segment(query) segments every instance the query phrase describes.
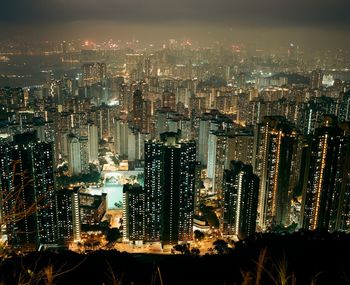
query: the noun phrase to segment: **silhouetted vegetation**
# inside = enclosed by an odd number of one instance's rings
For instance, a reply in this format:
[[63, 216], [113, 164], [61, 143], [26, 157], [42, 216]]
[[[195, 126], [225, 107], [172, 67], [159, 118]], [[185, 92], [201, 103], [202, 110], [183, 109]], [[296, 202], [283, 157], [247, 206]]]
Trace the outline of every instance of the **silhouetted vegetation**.
[[216, 240], [214, 243], [213, 243], [215, 251], [219, 254], [222, 254], [229, 253], [229, 249], [228, 244], [227, 242], [221, 239]]
[[195, 230], [194, 233], [194, 237], [195, 239], [200, 241], [205, 237], [204, 233], [198, 230]]
[[92, 172], [75, 176], [71, 176], [63, 175], [57, 177], [57, 181], [58, 185], [64, 188], [71, 184], [81, 183], [97, 183], [100, 181], [101, 177], [101, 176], [100, 172], [96, 171], [92, 171]]
[[207, 206], [202, 204], [201, 206], [200, 204], [200, 211], [201, 211], [203, 216], [208, 223], [208, 225], [212, 227], [217, 228], [219, 227], [219, 221], [214, 211], [214, 208], [210, 206]]
[[106, 238], [108, 242], [113, 243], [115, 242], [122, 237], [122, 235], [119, 229], [117, 228], [108, 228], [106, 231]]
[[[185, 284], [203, 284], [218, 285], [227, 284], [248, 285], [297, 284], [318, 285], [341, 284], [349, 284], [350, 273], [350, 235], [342, 233], [336, 233], [330, 234], [325, 231], [320, 230], [311, 232], [307, 231], [301, 231], [291, 234], [256, 234], [244, 240], [235, 243], [232, 251], [222, 255], [210, 255], [198, 256], [196, 249], [187, 254], [188, 245], [181, 245], [181, 251], [185, 254], [171, 255], [137, 254], [133, 255], [112, 250], [108, 251], [95, 251], [88, 254], [79, 254], [67, 251], [59, 253], [45, 252], [34, 252], [24, 256], [16, 256], [6, 259], [0, 264], [0, 284], [7, 284], [142, 284], [162, 284], [166, 285]], [[222, 247], [225, 253], [225, 241], [218, 241], [215, 245], [215, 251]]]

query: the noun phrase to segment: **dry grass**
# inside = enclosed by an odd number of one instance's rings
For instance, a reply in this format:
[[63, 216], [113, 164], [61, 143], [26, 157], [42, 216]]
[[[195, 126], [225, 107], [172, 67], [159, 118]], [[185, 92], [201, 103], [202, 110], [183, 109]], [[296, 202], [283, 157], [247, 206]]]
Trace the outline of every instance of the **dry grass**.
[[122, 281], [124, 276], [124, 274], [123, 272], [120, 278], [118, 278], [116, 277], [113, 271], [112, 267], [108, 261], [106, 262], [107, 266], [107, 269], [108, 285], [122, 285]]
[[32, 268], [26, 268], [22, 263], [22, 269], [19, 274], [18, 281], [17, 285], [34, 285], [41, 284], [50, 285], [54, 285], [58, 277], [68, 273], [74, 270], [82, 264], [86, 259], [85, 257], [81, 262], [74, 266], [69, 269], [64, 269], [65, 264], [57, 268], [50, 262], [44, 267], [38, 270], [38, 265], [39, 264], [35, 263]]
[[[263, 285], [262, 279], [264, 275], [268, 277], [272, 282], [273, 284], [280, 285], [297, 285], [297, 280], [294, 272], [289, 273], [288, 267], [288, 263], [285, 257], [280, 261], [278, 262], [272, 262], [271, 269], [266, 268], [265, 264], [268, 260], [267, 249], [265, 248], [261, 250], [258, 260], [253, 262], [257, 265], [255, 271], [241, 271], [242, 277], [243, 278], [242, 285]], [[317, 279], [321, 273], [318, 273], [311, 281], [310, 285], [316, 285]]]

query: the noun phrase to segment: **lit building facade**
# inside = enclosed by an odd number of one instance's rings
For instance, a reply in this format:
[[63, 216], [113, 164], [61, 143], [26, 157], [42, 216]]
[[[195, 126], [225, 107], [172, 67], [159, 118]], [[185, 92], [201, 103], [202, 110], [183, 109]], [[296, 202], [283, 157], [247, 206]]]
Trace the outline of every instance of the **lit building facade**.
[[0, 144], [0, 170], [1, 180], [0, 184], [2, 196], [3, 206], [1, 210], [1, 215], [6, 228], [9, 244], [13, 246], [26, 246], [33, 247], [43, 244], [53, 244], [58, 242], [58, 234], [56, 214], [56, 202], [54, 178], [54, 160], [53, 143], [38, 142], [35, 133], [26, 133], [19, 135], [15, 135], [12, 143]]
[[141, 130], [142, 130], [143, 124], [143, 114], [144, 110], [142, 93], [141, 90], [136, 90], [133, 95], [133, 124], [136, 129]]
[[72, 175], [79, 175], [82, 171], [82, 165], [80, 147], [80, 143], [79, 138], [71, 134], [67, 136], [68, 148], [68, 165], [69, 173]]
[[149, 141], [145, 143], [145, 237], [147, 241], [160, 241], [166, 244], [175, 244], [179, 241], [190, 241], [193, 237], [193, 224], [194, 202], [195, 187], [196, 165], [196, 145], [194, 141], [181, 141], [179, 133], [163, 133], [160, 141]]
[[301, 220], [303, 228], [313, 230], [319, 228], [326, 229], [330, 231], [339, 230], [349, 230], [349, 210], [350, 206], [349, 202], [350, 188], [349, 174], [350, 170], [349, 163], [350, 146], [349, 127], [348, 123], [344, 124], [339, 128], [336, 117], [332, 116], [325, 116], [323, 126], [317, 129], [315, 135], [312, 139], [309, 152], [309, 167], [306, 168], [307, 182], [303, 190], [303, 200], [301, 212]]
[[128, 157], [128, 147], [129, 129], [129, 125], [127, 121], [121, 120], [115, 120], [115, 133], [114, 137], [115, 143], [115, 150], [117, 154], [118, 154], [120, 158], [124, 159]]
[[257, 153], [255, 165], [255, 172], [259, 175], [260, 181], [260, 192], [258, 214], [259, 212], [259, 225], [263, 230], [279, 224], [284, 225], [288, 225], [289, 221], [289, 215], [290, 201], [294, 185], [289, 181], [292, 179], [291, 174], [294, 166], [297, 142], [297, 133], [286, 119], [280, 116], [269, 116], [263, 118], [263, 124], [259, 125], [256, 133], [257, 139], [255, 139]]
[[323, 74], [321, 70], [315, 70], [311, 72], [310, 81], [310, 87], [313, 89], [318, 89], [323, 86], [322, 85]]
[[83, 136], [79, 137], [80, 152], [81, 166], [81, 172], [84, 173], [89, 173], [89, 144], [88, 137], [84, 136]]
[[224, 174], [223, 189], [223, 205], [221, 223], [223, 235], [236, 235], [240, 238], [244, 238], [254, 233], [256, 229], [256, 224], [259, 188], [259, 179], [257, 175], [253, 174], [253, 170], [251, 165], [246, 165], [239, 161], [232, 161], [229, 170], [225, 170]]
[[135, 185], [127, 184], [123, 186], [123, 238], [125, 241], [136, 242], [141, 242], [144, 240], [145, 228], [144, 224], [145, 214], [144, 212], [145, 208], [145, 194], [141, 185]]
[[91, 124], [89, 125], [88, 126], [88, 133], [89, 151], [89, 161], [92, 162], [97, 162], [98, 160], [98, 130], [96, 125], [92, 124]]
[[73, 189], [61, 189], [56, 192], [57, 198], [57, 216], [59, 235], [59, 241], [64, 243], [77, 242], [81, 240], [81, 225], [80, 221], [79, 200], [79, 193], [77, 188]]
[[217, 195], [219, 199], [222, 197], [222, 188], [223, 174], [225, 166], [227, 155], [227, 140], [228, 138], [225, 132], [216, 131], [209, 134], [208, 145], [208, 152], [207, 173], [207, 177], [212, 180], [212, 192]]

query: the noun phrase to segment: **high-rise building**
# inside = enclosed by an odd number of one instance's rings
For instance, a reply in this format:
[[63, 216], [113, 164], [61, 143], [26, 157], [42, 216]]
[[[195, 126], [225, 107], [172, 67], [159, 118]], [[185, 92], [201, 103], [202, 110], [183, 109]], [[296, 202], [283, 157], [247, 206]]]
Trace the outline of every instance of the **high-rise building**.
[[105, 82], [107, 75], [107, 71], [106, 64], [97, 62], [95, 63], [86, 63], [82, 65], [83, 78], [84, 84], [90, 86], [93, 84], [98, 83], [105, 83]]
[[263, 119], [263, 124], [259, 125], [256, 134], [257, 139], [255, 139], [257, 152], [255, 166], [255, 170], [260, 179], [260, 192], [258, 214], [259, 212], [259, 226], [263, 229], [268, 228], [275, 224], [289, 225], [289, 213], [290, 201], [294, 185], [290, 181], [296, 153], [296, 142], [297, 134], [293, 127], [284, 117], [278, 116], [270, 116]]
[[150, 77], [151, 73], [151, 63], [150, 58], [146, 58], [144, 62], [144, 73], [146, 78]]
[[336, 188], [335, 192], [339, 194], [337, 201], [337, 214], [335, 222], [332, 222], [334, 226], [332, 227], [336, 230], [339, 230], [349, 232], [350, 228], [350, 159], [345, 159], [350, 157], [350, 122], [342, 122], [339, 126], [341, 130], [341, 143], [340, 150], [341, 148], [341, 153], [340, 157], [344, 158], [341, 163], [340, 168], [341, 169], [336, 182]]
[[169, 108], [173, 111], [177, 110], [176, 109], [176, 95], [173, 93], [169, 91], [164, 91], [162, 95], [162, 107], [165, 108]]
[[199, 130], [198, 149], [198, 159], [203, 166], [205, 166], [207, 165], [208, 157], [208, 141], [210, 126], [210, 121], [208, 120], [200, 120]]
[[133, 94], [133, 123], [134, 127], [140, 130], [142, 130], [143, 124], [143, 111], [144, 113], [143, 104], [143, 99], [141, 90], [136, 90]]
[[90, 118], [96, 125], [98, 129], [98, 138], [101, 139], [108, 139], [113, 136], [112, 135], [112, 127], [113, 119], [116, 115], [113, 111], [112, 107], [104, 104], [96, 108], [91, 108], [90, 117]]
[[84, 173], [89, 173], [89, 144], [88, 137], [84, 136], [83, 136], [79, 137], [80, 152], [81, 166], [81, 172]]
[[75, 136], [71, 134], [67, 136], [68, 146], [68, 165], [69, 173], [72, 175], [79, 175], [82, 171], [82, 163], [81, 158], [80, 143], [79, 138]]
[[135, 161], [139, 161], [144, 159], [144, 143], [146, 136], [146, 134], [140, 132], [139, 130], [135, 129], [129, 129], [128, 132], [128, 150], [127, 157], [129, 161], [130, 162]]
[[140, 64], [141, 64], [142, 67], [142, 63], [144, 56], [143, 54], [138, 54], [135, 53], [131, 54], [126, 54], [126, 60], [127, 58], [126, 67], [126, 72], [130, 75], [131, 75], [136, 72]]
[[303, 192], [303, 199], [301, 213], [302, 228], [313, 230], [317, 228], [323, 228], [331, 231], [338, 230], [349, 230], [350, 188], [349, 174], [350, 172], [349, 160], [350, 148], [350, 131], [349, 124], [344, 124], [339, 127], [337, 123], [337, 118], [333, 116], [325, 116], [323, 126], [317, 129], [310, 145], [309, 154], [309, 167], [306, 167], [307, 183], [304, 187]]
[[316, 128], [322, 124], [322, 119], [324, 114], [331, 114], [336, 115], [338, 111], [342, 111], [341, 110], [342, 105], [339, 106], [336, 101], [329, 97], [321, 96], [323, 97], [315, 97], [309, 100], [308, 102], [301, 104], [300, 116], [297, 120], [298, 124], [298, 127], [302, 130], [303, 134], [314, 134]]
[[119, 156], [119, 157], [123, 159], [128, 157], [128, 145], [129, 129], [129, 125], [127, 121], [119, 120], [115, 120], [115, 134], [114, 138], [115, 142], [115, 148], [116, 152]]
[[238, 74], [236, 79], [236, 83], [238, 88], [244, 88], [246, 84], [246, 77], [245, 73], [242, 73], [242, 72]]
[[15, 135], [13, 142], [9, 143], [0, 144], [0, 172], [1, 178], [0, 183], [2, 203], [1, 215], [5, 225], [9, 244], [13, 246], [26, 246], [33, 247], [43, 244], [51, 244], [56, 243], [58, 239], [58, 235], [56, 215], [56, 209], [54, 175], [54, 156], [52, 143], [38, 142], [35, 133], [24, 133], [26, 134]]
[[342, 121], [350, 121], [350, 90], [343, 94], [342, 93], [338, 114], [339, 112], [339, 120]]
[[66, 243], [81, 241], [81, 226], [80, 222], [79, 199], [79, 193], [77, 188], [74, 189], [61, 189], [56, 192], [57, 200], [57, 216], [59, 235], [59, 241]]
[[144, 169], [145, 183], [145, 241], [160, 241], [161, 235], [161, 215], [162, 195], [163, 189], [162, 189], [164, 177], [163, 172], [163, 147], [161, 143], [157, 142], [151, 142], [149, 141], [145, 143], [145, 165]]
[[222, 184], [223, 174], [225, 166], [225, 162], [227, 157], [227, 134], [219, 131], [209, 133], [208, 146], [208, 152], [207, 173], [207, 177], [212, 180], [212, 192], [217, 195], [218, 195], [219, 200], [222, 196]]
[[240, 238], [244, 238], [254, 233], [256, 228], [257, 208], [258, 204], [259, 184], [259, 179], [257, 175], [253, 174], [253, 170], [251, 165], [246, 165], [239, 161], [232, 161], [229, 170], [225, 170], [224, 174], [223, 191], [223, 209], [221, 227], [222, 225], [222, 231], [224, 235], [236, 235]]
[[145, 230], [144, 224], [145, 214], [144, 212], [145, 208], [145, 194], [141, 185], [136, 184], [136, 185], [127, 184], [123, 186], [123, 239], [127, 241], [134, 242], [141, 242], [144, 240]]
[[180, 133], [169, 133], [161, 134], [161, 141], [147, 141], [145, 144], [145, 239], [149, 241], [160, 241], [166, 244], [173, 244], [179, 241], [187, 241], [192, 240], [194, 204], [196, 163], [196, 145], [194, 141], [184, 141], [180, 139]]
[[[176, 113], [169, 108], [161, 108], [157, 110], [156, 109], [155, 122], [155, 136], [158, 140], [160, 138], [160, 134], [165, 132], [169, 132], [172, 129], [174, 129], [174, 125], [178, 125], [177, 124], [174, 120], [176, 116]], [[176, 130], [177, 132], [177, 128], [176, 126]]]
[[98, 160], [98, 130], [96, 125], [92, 124], [90, 125], [88, 125], [88, 133], [89, 151], [89, 161], [92, 162], [97, 162]]
[[99, 193], [94, 194], [79, 192], [79, 202], [80, 218], [81, 224], [83, 229], [92, 225], [98, 225], [101, 221], [106, 212], [107, 206], [107, 193]]
[[234, 133], [228, 135], [227, 142], [227, 155], [225, 165], [225, 169], [229, 169], [230, 162], [231, 160], [241, 161], [245, 164], [251, 164], [252, 166], [253, 160], [254, 138], [253, 131], [247, 128], [247, 129], [238, 130]]
[[136, 147], [137, 135], [138, 131], [134, 129], [129, 129], [128, 134], [128, 160], [133, 161], [137, 160], [136, 159]]
[[46, 141], [45, 128], [45, 122], [43, 118], [34, 118], [33, 121], [33, 127], [36, 132], [37, 136], [39, 141], [45, 142]]
[[254, 125], [258, 123], [261, 123], [262, 121], [263, 116], [267, 115], [266, 112], [266, 105], [263, 99], [258, 97], [250, 101], [249, 104], [248, 110], [249, 112], [249, 116], [246, 123], [248, 125]]
[[323, 74], [321, 70], [314, 70], [311, 72], [310, 81], [310, 85], [311, 89], [319, 89], [322, 85]]

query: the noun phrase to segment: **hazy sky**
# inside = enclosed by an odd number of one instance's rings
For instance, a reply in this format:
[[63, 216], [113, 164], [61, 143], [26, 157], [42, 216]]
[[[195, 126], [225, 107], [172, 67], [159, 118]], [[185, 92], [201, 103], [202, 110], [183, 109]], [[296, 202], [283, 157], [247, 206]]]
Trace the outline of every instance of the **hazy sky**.
[[4, 39], [11, 36], [20, 37], [33, 37], [41, 39], [51, 39], [57, 37], [61, 39], [76, 38], [83, 38], [100, 39], [113, 37], [122, 39], [134, 37], [149, 41], [174, 37], [191, 37], [199, 40], [225, 38], [231, 40], [257, 42], [261, 41], [275, 43], [286, 41], [294, 41], [310, 45], [324, 45], [345, 47], [350, 45], [350, 0], [172, 0], [24, 0], [1, 0], [0, 17], [0, 38]]

